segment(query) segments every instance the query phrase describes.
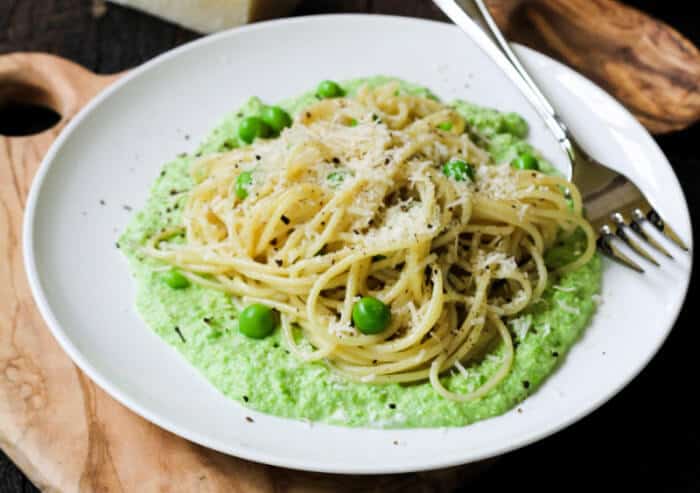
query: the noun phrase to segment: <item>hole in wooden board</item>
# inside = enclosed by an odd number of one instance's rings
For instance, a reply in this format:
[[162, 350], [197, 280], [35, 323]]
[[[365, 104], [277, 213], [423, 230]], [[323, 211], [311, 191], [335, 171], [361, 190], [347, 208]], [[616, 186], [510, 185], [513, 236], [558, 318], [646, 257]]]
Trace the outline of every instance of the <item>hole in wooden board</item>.
[[61, 115], [53, 108], [54, 102], [51, 97], [42, 90], [34, 86], [12, 83], [1, 83], [0, 88], [0, 135], [9, 136], [25, 136], [37, 134], [51, 128], [61, 121]]

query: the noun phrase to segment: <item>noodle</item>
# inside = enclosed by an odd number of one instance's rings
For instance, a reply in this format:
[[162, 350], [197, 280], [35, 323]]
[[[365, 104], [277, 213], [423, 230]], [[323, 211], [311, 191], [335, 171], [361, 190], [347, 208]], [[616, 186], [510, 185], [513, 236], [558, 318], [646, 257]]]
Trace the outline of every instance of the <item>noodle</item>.
[[[560, 234], [580, 228], [587, 236], [587, 247], [573, 263], [558, 270], [565, 273], [590, 261], [595, 249], [593, 230], [582, 215], [581, 196], [572, 184], [562, 178], [491, 163], [489, 155], [469, 138], [466, 121], [453, 109], [429, 98], [404, 94], [392, 83], [376, 88], [362, 87], [354, 98], [324, 99], [305, 109], [279, 137], [197, 160], [190, 169], [195, 184], [184, 207], [182, 227], [163, 231], [150, 239], [143, 253], [182, 270], [192, 282], [228, 293], [244, 302], [260, 301], [280, 311], [283, 337], [292, 354], [305, 361], [322, 360], [348, 380], [377, 384], [428, 380], [442, 397], [459, 402], [482, 397], [507, 375], [513, 360], [513, 342], [502, 317], [515, 317], [539, 298], [547, 284], [548, 271], [543, 256]], [[500, 368], [482, 386], [467, 394], [456, 394], [443, 387], [438, 376], [456, 365], [461, 368], [498, 336], [504, 349]], [[352, 326], [352, 307], [360, 296], [373, 296], [390, 307], [390, 325], [379, 334], [365, 335]], [[443, 173], [442, 165], [455, 157], [467, 162], [475, 169], [474, 178], [460, 181]], [[252, 182], [244, 200], [235, 194], [236, 181], [243, 171], [251, 174]]]

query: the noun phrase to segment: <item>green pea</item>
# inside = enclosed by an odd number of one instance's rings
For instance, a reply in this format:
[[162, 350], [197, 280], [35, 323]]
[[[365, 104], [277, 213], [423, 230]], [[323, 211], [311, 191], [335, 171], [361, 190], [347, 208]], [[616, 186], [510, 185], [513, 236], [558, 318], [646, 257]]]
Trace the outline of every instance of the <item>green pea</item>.
[[243, 172], [237, 177], [235, 185], [235, 194], [240, 200], [244, 200], [248, 195], [248, 190], [252, 184], [252, 173], [248, 171]]
[[174, 289], [184, 289], [190, 286], [190, 280], [186, 277], [176, 269], [171, 269], [163, 274], [162, 277], [166, 284], [170, 287]]
[[273, 310], [269, 307], [265, 305], [256, 303], [248, 306], [242, 311], [239, 317], [239, 329], [241, 333], [248, 337], [257, 339], [261, 339], [271, 334], [277, 325], [277, 319]]
[[317, 95], [322, 98], [332, 98], [339, 97], [343, 95], [343, 90], [340, 85], [333, 81], [329, 80], [324, 80], [318, 85], [317, 90]]
[[537, 159], [530, 152], [525, 152], [521, 154], [511, 162], [511, 166], [516, 169], [523, 170], [539, 170], [539, 164]]
[[443, 173], [447, 176], [457, 181], [465, 181], [468, 179], [474, 182], [475, 176], [475, 172], [473, 167], [465, 161], [458, 159], [454, 159], [443, 165]]
[[286, 111], [279, 107], [275, 106], [269, 106], [263, 109], [261, 117], [264, 123], [268, 125], [275, 134], [279, 134], [284, 128], [291, 126], [292, 122], [291, 116]]
[[238, 127], [238, 137], [244, 142], [249, 144], [259, 137], [264, 138], [270, 136], [270, 127], [261, 118], [254, 116], [248, 117], [241, 120]]
[[515, 113], [507, 113], [503, 118], [501, 125], [502, 130], [513, 135], [517, 137], [522, 138], [526, 137], [528, 130], [528, 125], [526, 121], [519, 115]]
[[453, 127], [453, 126], [452, 122], [448, 121], [446, 121], [437, 125], [438, 128], [444, 131], [450, 131]]
[[354, 118], [353, 118], [349, 120], [348, 126], [353, 127], [357, 126], [358, 124], [358, 120]]
[[370, 335], [379, 333], [386, 329], [389, 324], [391, 317], [391, 312], [388, 306], [379, 300], [373, 297], [363, 297], [354, 304], [352, 312], [352, 319], [358, 330], [364, 334]]
[[335, 185], [339, 185], [344, 181], [346, 173], [335, 171], [337, 172], [332, 172], [328, 174], [327, 179], [330, 182]]

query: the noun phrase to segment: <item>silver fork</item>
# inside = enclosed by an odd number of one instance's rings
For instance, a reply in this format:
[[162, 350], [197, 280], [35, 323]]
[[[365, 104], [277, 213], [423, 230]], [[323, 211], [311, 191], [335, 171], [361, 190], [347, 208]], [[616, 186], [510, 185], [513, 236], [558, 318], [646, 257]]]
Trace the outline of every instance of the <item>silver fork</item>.
[[667, 249], [645, 230], [645, 223], [650, 224], [682, 249], [688, 252], [688, 247], [656, 211], [650, 201], [636, 185], [625, 176], [605, 166], [587, 154], [575, 140], [562, 120], [521, 63], [491, 16], [483, 0], [433, 0], [436, 5], [490, 56], [519, 88], [544, 120], [570, 159], [572, 174], [569, 179], [580, 189], [587, 218], [598, 232], [597, 247], [602, 253], [640, 273], [644, 272], [640, 265], [618, 248], [613, 240], [617, 236], [638, 254], [657, 266], [658, 262], [651, 253], [640, 244], [628, 230], [633, 230], [636, 236], [667, 257], [673, 258]]

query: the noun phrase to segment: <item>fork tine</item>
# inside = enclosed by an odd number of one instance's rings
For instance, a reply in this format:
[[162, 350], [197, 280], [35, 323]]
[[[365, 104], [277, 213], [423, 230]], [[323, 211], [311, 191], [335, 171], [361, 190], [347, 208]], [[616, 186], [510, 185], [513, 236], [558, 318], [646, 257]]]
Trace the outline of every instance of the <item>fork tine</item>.
[[616, 231], [617, 236], [621, 239], [637, 253], [658, 267], [661, 266], [660, 265], [649, 252], [648, 252], [636, 241], [630, 237], [624, 229], [624, 224], [619, 224], [618, 222], [617, 226]]
[[601, 227], [601, 234], [597, 241], [598, 248], [605, 254], [615, 260], [631, 268], [639, 273], [643, 274], [644, 270], [635, 262], [622, 252], [612, 243], [613, 235], [609, 226], [605, 225]]
[[[643, 230], [642, 223], [647, 220], [643, 213], [638, 209], [633, 212], [634, 218], [630, 224], [631, 229], [637, 233], [645, 241], [667, 257], [671, 259], [673, 258], [671, 254], [657, 241]], [[657, 229], [659, 229], [656, 225]]]
[[685, 244], [670, 226], [667, 222], [663, 220], [657, 212], [652, 208], [647, 215], [647, 219], [660, 231], [668, 238], [675, 243], [682, 249], [685, 251], [689, 251], [689, 248]]

